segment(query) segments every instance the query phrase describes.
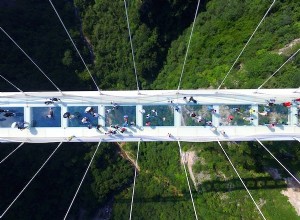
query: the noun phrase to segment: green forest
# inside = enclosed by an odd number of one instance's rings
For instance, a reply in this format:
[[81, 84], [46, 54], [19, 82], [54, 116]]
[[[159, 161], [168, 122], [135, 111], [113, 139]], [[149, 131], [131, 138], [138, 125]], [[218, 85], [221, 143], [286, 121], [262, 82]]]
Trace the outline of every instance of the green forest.
[[[105, 90], [136, 90], [136, 84], [123, 0], [51, 0], [55, 6], [100, 89]], [[127, 4], [139, 84], [141, 89], [177, 89], [198, 0], [130, 0]], [[269, 0], [201, 0], [182, 81], [181, 89], [217, 88], [273, 1]], [[91, 78], [48, 1], [26, 0], [1, 0], [0, 5], [0, 25], [41, 68], [61, 90], [97, 90]], [[184, 171], [176, 142], [154, 142], [140, 144], [139, 165], [133, 208], [133, 219], [195, 219]], [[96, 148], [96, 143], [63, 143], [45, 167], [2, 219], [46, 220], [63, 219], [74, 194]], [[257, 88], [289, 58], [300, 46], [300, 0], [277, 0], [221, 88]], [[129, 219], [134, 169], [133, 164], [124, 156], [124, 152], [135, 158], [138, 143], [101, 143], [93, 163], [67, 219], [92, 219], [96, 216], [100, 219]], [[261, 217], [221, 149], [217, 143], [181, 143], [185, 152], [195, 152], [199, 160], [193, 165], [193, 173], [206, 176], [195, 188], [190, 178], [198, 219], [257, 219]], [[257, 142], [229, 142], [222, 144], [267, 219], [300, 219], [287, 197], [280, 193], [287, 188], [284, 178], [289, 176], [285, 171]], [[58, 144], [30, 144], [26, 143], [4, 163], [0, 165], [0, 214], [2, 213], [55, 148]], [[12, 42], [2, 31], [0, 37], [0, 73], [24, 91], [54, 91], [55, 88]], [[264, 142], [271, 152], [296, 176], [300, 177], [300, 144], [296, 142]], [[288, 62], [263, 88], [298, 88], [300, 79], [300, 55]], [[0, 160], [18, 145], [0, 143]], [[268, 167], [278, 169], [282, 178], [275, 181], [267, 171]], [[0, 80], [0, 92], [15, 91], [6, 81]]]

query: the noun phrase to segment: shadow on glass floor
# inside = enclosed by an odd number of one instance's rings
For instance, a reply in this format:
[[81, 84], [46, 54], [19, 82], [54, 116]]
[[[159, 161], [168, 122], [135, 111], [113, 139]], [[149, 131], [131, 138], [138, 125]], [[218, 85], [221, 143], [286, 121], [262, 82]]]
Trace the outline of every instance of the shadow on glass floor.
[[213, 109], [212, 105], [182, 105], [184, 106], [179, 106], [181, 107], [179, 111], [183, 112], [182, 113], [181, 125], [184, 126], [206, 126], [207, 124], [207, 122], [211, 122], [212, 120]]
[[154, 105], [152, 106], [143, 106], [143, 111], [142, 109], [143, 117], [143, 125], [146, 126], [174, 126], [174, 110], [173, 106], [163, 105]]
[[59, 107], [32, 107], [31, 110], [32, 121], [31, 124], [32, 127], [60, 127], [61, 125], [61, 108]]
[[253, 125], [253, 120], [256, 119], [256, 112], [251, 107], [251, 105], [220, 105], [219, 108], [220, 125], [225, 126], [248, 126]]
[[105, 106], [105, 126], [109, 127], [109, 126], [113, 125], [113, 126], [117, 125], [119, 126], [126, 127], [135, 125], [136, 115], [136, 106], [122, 106], [114, 105], [116, 106], [111, 105], [113, 106]]
[[[98, 124], [98, 118], [102, 116], [98, 114], [98, 107], [96, 106], [69, 106], [67, 109], [70, 115], [69, 117], [62, 119], [64, 120], [68, 120], [68, 127], [87, 127], [88, 125], [97, 126]], [[86, 110], [89, 110], [87, 113]]]
[[13, 122], [24, 122], [24, 108], [22, 107], [1, 107], [1, 109], [9, 112], [1, 112], [0, 115], [0, 127], [11, 127]]
[[287, 125], [288, 123], [288, 119], [289, 109], [283, 105], [275, 104], [273, 106], [259, 105], [258, 107], [259, 121], [259, 125]]

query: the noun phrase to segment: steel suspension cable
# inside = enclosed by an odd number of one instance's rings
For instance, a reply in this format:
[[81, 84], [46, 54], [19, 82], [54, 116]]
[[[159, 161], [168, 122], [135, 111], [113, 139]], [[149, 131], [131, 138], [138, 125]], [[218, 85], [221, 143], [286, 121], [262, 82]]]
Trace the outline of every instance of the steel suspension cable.
[[278, 162], [291, 176], [294, 180], [300, 184], [300, 181], [286, 168], [273, 154], [267, 149], [269, 148], [267, 148], [263, 145], [261, 141], [256, 138], [255, 138], [264, 149]]
[[262, 83], [262, 85], [258, 87], [256, 92], [264, 86], [277, 72], [287, 63], [296, 55], [297, 55], [297, 54], [300, 50], [299, 48], [295, 53], [290, 56], [278, 69], [266, 80], [264, 81], [266, 82]]
[[4, 158], [1, 160], [0, 165], [2, 163], [10, 156], [24, 144], [24, 142], [23, 142], [20, 144], [12, 151]]
[[129, 35], [130, 43], [131, 47], [132, 57], [134, 68], [135, 76], [136, 80], [136, 84], [138, 93], [139, 93], [139, 85], [138, 81], [137, 70], [135, 61], [134, 50], [132, 40], [130, 27], [128, 15], [127, 5], [126, 0], [124, 0], [125, 13], [126, 13], [127, 26]]
[[101, 91], [98, 86], [87, 65], [84, 60], [75, 44], [67, 29], [64, 24], [59, 14], [56, 9], [51, 0], [49, 0], [49, 2], [51, 5], [56, 14], [64, 29], [73, 45], [77, 53], [82, 61], [90, 76], [97, 89], [100, 93], [101, 95]]
[[11, 82], [3, 76], [0, 74], [0, 77], [3, 79], [15, 88], [20, 92], [24, 93], [24, 91], [23, 91], [16, 86]]
[[54, 154], [57, 150], [62, 144], [62, 143], [61, 141], [58, 145], [46, 160], [43, 164], [34, 175], [28, 182], [25, 186], [15, 198], [5, 210], [0, 216], [1, 219], [5, 214], [16, 201], [29, 185], [42, 169]]
[[[181, 161], [183, 162], [183, 165], [184, 169], [187, 182], [189, 190], [192, 203], [195, 216], [195, 219], [198, 220], [198, 217], [194, 202], [192, 193], [190, 185], [189, 180], [187, 173], [186, 167], [185, 165], [185, 161]], [[180, 157], [182, 160], [182, 151], [180, 141], [178, 141], [178, 145], [179, 149]]]
[[234, 166], [232, 162], [224, 149], [219, 140], [217, 140], [218, 143], [226, 157], [230, 163], [235, 172], [242, 183], [247, 192], [255, 205], [260, 214], [264, 220], [266, 220], [266, 219], [261, 211], [259, 207], [255, 201], [247, 187], [244, 182], [240, 176], [238, 172]]
[[35, 65], [38, 69], [52, 84], [61, 94], [62, 92], [58, 87], [46, 74], [32, 59], [16, 42], [14, 40], [2, 27], [0, 27], [1, 31], [17, 46], [30, 61]]
[[269, 12], [276, 1], [277, 0], [274, 0], [272, 4], [270, 6], [265, 14], [259, 23], [250, 37], [246, 43], [238, 56], [227, 73], [221, 83], [217, 89], [218, 90], [220, 89], [226, 79], [233, 68], [244, 51], [245, 49], [248, 45], [251, 40], [261, 24]]
[[132, 194], [131, 204], [130, 213], [129, 220], [131, 220], [132, 217], [133, 203], [134, 196], [135, 190], [136, 181], [137, 171], [138, 162], [139, 150], [141, 140], [139, 140], [138, 145], [137, 153], [136, 156], [135, 169], [134, 180]]
[[92, 163], [95, 156], [102, 141], [100, 139], [100, 141], [97, 146], [95, 151], [94, 152], [94, 153], [86, 170], [82, 178], [80, 183], [72, 200], [70, 206], [69, 206], [67, 211], [64, 217], [64, 220], [66, 219], [69, 212], [77, 195], [83, 182], [88, 171]]
[[300, 139], [295, 137], [293, 138], [300, 143]]
[[200, 0], [198, 0], [198, 1], [195, 14], [194, 17], [194, 18], [191, 31], [189, 38], [187, 49], [186, 51], [184, 60], [182, 68], [180, 77], [178, 86], [177, 91], [177, 93], [180, 89], [183, 75], [184, 71], [187, 58], [190, 45], [193, 33], [195, 23], [197, 16], [200, 3]]

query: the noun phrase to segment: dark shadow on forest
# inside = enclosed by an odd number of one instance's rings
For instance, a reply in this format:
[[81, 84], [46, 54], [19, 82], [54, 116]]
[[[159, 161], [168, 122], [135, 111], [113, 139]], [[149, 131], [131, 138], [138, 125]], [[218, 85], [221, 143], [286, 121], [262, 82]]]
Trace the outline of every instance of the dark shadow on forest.
[[[201, 192], [226, 192], [244, 189], [244, 187], [242, 183], [239, 178], [234, 178], [236, 179], [231, 179], [227, 181], [222, 180], [206, 181], [200, 185], [198, 187], [198, 191]], [[269, 177], [259, 177], [255, 178], [243, 178], [243, 180], [245, 184], [249, 190], [266, 189], [286, 188], [287, 185], [284, 180], [274, 180], [273, 178]]]
[[[194, 198], [199, 196], [204, 193], [213, 192], [230, 192], [238, 190], [243, 190], [245, 189], [239, 178], [235, 178], [227, 181], [220, 181], [216, 180], [212, 181], [207, 181], [198, 186], [198, 192], [193, 192]], [[251, 190], [280, 189], [285, 189], [287, 186], [284, 180], [275, 180], [270, 177], [258, 177], [256, 178], [244, 178], [243, 180], [248, 189]], [[191, 199], [188, 191], [185, 191], [182, 196], [171, 196], [165, 197], [157, 196], [149, 198], [145, 198], [137, 197], [134, 198], [134, 203], [169, 202], [187, 201]], [[131, 198], [129, 199], [118, 199], [118, 203], [131, 203]]]

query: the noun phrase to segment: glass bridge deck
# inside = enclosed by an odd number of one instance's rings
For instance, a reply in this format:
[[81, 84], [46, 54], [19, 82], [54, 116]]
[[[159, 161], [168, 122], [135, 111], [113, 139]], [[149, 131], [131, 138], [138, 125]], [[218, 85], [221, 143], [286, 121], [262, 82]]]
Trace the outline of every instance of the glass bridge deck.
[[[271, 140], [282, 140], [298, 138], [300, 134], [299, 123], [299, 103], [294, 101], [298, 94], [287, 90], [276, 93], [268, 91], [262, 95], [246, 92], [239, 90], [235, 94], [234, 90], [224, 90], [227, 92], [211, 92], [195, 90], [180, 94], [173, 91], [166, 91], [156, 94], [152, 91], [145, 95], [141, 94], [135, 94], [134, 91], [121, 92], [107, 95], [94, 92], [82, 92], [81, 96], [75, 95], [77, 92], [62, 95], [59, 93], [51, 92], [43, 94], [33, 93], [29, 95], [17, 94], [12, 96], [7, 94], [0, 96], [1, 109], [14, 113], [8, 118], [4, 111], [0, 113], [0, 141], [17, 141], [40, 142], [65, 141], [97, 141], [101, 139], [105, 141], [136, 141], [140, 139], [147, 141], [162, 140], [175, 141], [179, 140], [192, 141], [239, 140], [252, 140], [256, 138], [261, 138]], [[24, 122], [30, 126], [26, 129], [18, 129], [12, 125], [16, 122]], [[49, 105], [43, 102], [52, 97], [58, 97], [62, 100]], [[287, 101], [291, 101], [291, 106], [286, 107], [281, 104]], [[275, 99], [275, 105], [267, 103], [269, 99]]]

